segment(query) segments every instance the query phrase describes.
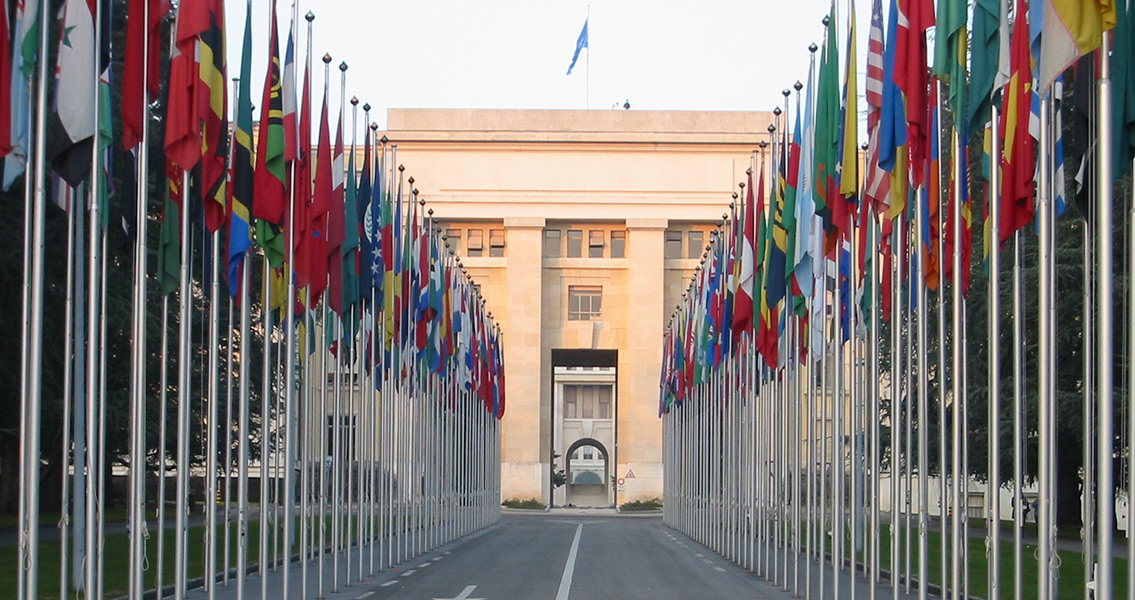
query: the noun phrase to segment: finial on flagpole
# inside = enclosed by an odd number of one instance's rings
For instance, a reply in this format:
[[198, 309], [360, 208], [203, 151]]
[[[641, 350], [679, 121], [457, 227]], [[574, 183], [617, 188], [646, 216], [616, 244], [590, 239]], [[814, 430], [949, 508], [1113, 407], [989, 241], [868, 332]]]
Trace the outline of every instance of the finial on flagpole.
[[782, 95], [787, 99], [790, 94], [790, 90], [786, 88], [782, 90]]
[[798, 80], [794, 83], [793, 88], [798, 92], [802, 90], [803, 84]]
[[[413, 185], [415, 181], [414, 177], [412, 176], [411, 175], [408, 179], [408, 183], [411, 185]], [[400, 171], [404, 168], [400, 166]]]
[[779, 117], [782, 113], [782, 109], [778, 106], [774, 108], [773, 112], [775, 116]]
[[398, 167], [399, 173], [404, 172], [405, 168], [404, 165], [399, 165]]
[[[367, 112], [368, 112], [371, 110], [371, 106], [369, 103], [365, 103], [363, 106], [363, 110]], [[376, 128], [376, 123], [375, 126]]]
[[814, 54], [818, 49], [818, 46], [814, 42], [810, 44], [808, 48], [810, 52]]
[[[380, 138], [380, 142], [384, 145], [388, 143], [389, 142], [389, 138], [385, 135]], [[377, 125], [376, 123], [371, 126], [376, 129], [377, 129]]]
[[[351, 105], [353, 106], [357, 106], [359, 102], [357, 96], [353, 96], [350, 101]], [[364, 107], [364, 110], [368, 110], [368, 109]]]
[[346, 62], [344, 60], [339, 66], [340, 71], [344, 73], [348, 70], [348, 66]]
[[329, 53], [325, 53], [325, 54], [322, 59], [325, 64], [329, 65], [332, 59], [331, 55]]

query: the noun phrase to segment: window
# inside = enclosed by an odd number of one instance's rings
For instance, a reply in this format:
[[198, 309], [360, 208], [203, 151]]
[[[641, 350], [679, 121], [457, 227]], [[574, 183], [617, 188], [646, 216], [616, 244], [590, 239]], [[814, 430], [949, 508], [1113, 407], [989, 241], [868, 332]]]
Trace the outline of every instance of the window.
[[467, 257], [478, 257], [483, 256], [483, 229], [468, 229]]
[[562, 235], [562, 231], [557, 229], [546, 229], [544, 239], [544, 256], [547, 258], [558, 258], [562, 256], [562, 246], [561, 241]]
[[583, 460], [594, 460], [594, 447], [590, 446], [587, 446], [583, 454]]
[[687, 258], [694, 259], [699, 259], [704, 251], [703, 231], [690, 231], [688, 234], [688, 249]]
[[461, 231], [462, 230], [454, 228], [446, 229], [446, 240], [454, 253], [460, 253]]
[[[564, 418], [579, 419], [607, 419], [612, 418], [611, 409], [612, 387], [602, 385], [565, 385], [563, 389], [564, 407]], [[596, 455], [589, 451], [588, 446], [582, 446], [585, 461], [593, 459]], [[576, 454], [573, 458], [580, 458]]]
[[504, 256], [505, 236], [505, 230], [501, 229], [491, 229], [489, 233], [490, 241], [490, 256], [499, 257]]
[[605, 238], [605, 232], [601, 230], [589, 230], [588, 232], [589, 258], [602, 258], [604, 254]]
[[665, 258], [670, 259], [677, 259], [682, 257], [682, 235], [680, 231], [668, 230], [665, 233]]
[[567, 256], [570, 258], [578, 258], [582, 256], [582, 230], [568, 230], [567, 241]]
[[602, 286], [569, 286], [568, 299], [568, 320], [577, 320], [586, 321], [599, 319], [601, 314]]
[[625, 258], [626, 254], [626, 231], [612, 231], [611, 234], [610, 254], [611, 258]]

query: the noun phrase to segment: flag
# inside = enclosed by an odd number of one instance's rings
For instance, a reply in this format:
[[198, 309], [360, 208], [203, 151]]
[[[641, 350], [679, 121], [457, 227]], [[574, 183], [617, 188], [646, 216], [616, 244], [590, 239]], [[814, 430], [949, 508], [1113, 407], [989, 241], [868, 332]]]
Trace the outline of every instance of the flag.
[[948, 84], [948, 104], [953, 114], [959, 116], [954, 126], [956, 131], [966, 132], [964, 116], [968, 114], [966, 107], [966, 58], [968, 47], [968, 38], [966, 29], [967, 13], [967, 0], [938, 0], [934, 65], [935, 75], [942, 81]]
[[170, 61], [169, 96], [167, 104], [165, 150], [170, 160], [183, 170], [191, 170], [201, 162], [201, 187], [203, 191], [206, 227], [213, 232], [223, 223], [226, 197], [224, 175], [227, 158], [227, 105], [224, 40], [223, 0], [185, 0], [179, 5], [175, 27], [175, 44]]
[[293, 14], [285, 52], [285, 59], [282, 76], [282, 96], [283, 122], [285, 145], [285, 161], [290, 163], [298, 159], [298, 125], [296, 119], [297, 107], [296, 103], [295, 58], [294, 36], [296, 31], [295, 15]]
[[[924, 283], [931, 290], [938, 289], [941, 274], [940, 269], [941, 258], [939, 241], [941, 233], [940, 228], [940, 214], [941, 198], [939, 160], [939, 144], [937, 134], [930, 137], [929, 156], [923, 167], [926, 185], [922, 189], [922, 198], [925, 220], [922, 226], [921, 236]], [[938, 114], [935, 109], [939, 100], [939, 90], [935, 82], [930, 96], [931, 102], [927, 107], [927, 117], [933, 131], [938, 131]]]
[[260, 107], [260, 126], [257, 144], [255, 176], [255, 202], [251, 204], [252, 216], [256, 218], [256, 238], [272, 268], [281, 268], [284, 261], [284, 242], [280, 228], [282, 222], [287, 201], [286, 193], [285, 130], [283, 122], [283, 111], [281, 77], [278, 50], [275, 1], [273, 1], [270, 13], [270, 30], [268, 54], [268, 64]]
[[310, 68], [305, 66], [299, 122], [297, 134], [298, 142], [296, 149], [295, 173], [294, 178], [296, 187], [292, 215], [286, 216], [295, 221], [284, 228], [292, 238], [288, 242], [294, 253], [294, 262], [292, 266], [296, 288], [304, 288], [312, 283], [312, 269], [308, 258], [309, 248], [314, 242], [311, 221], [311, 204], [313, 197], [313, 187], [312, 166], [315, 159], [312, 155], [311, 128]]
[[740, 339], [741, 334], [753, 331], [754, 262], [755, 230], [754, 223], [757, 216], [755, 210], [752, 177], [750, 169], [745, 201], [740, 214], [743, 223], [740, 227], [742, 231], [740, 251], [738, 258], [738, 285], [733, 307], [732, 334], [734, 342]]
[[755, 308], [759, 313], [755, 316], [758, 325], [757, 340], [757, 349], [771, 369], [777, 366], [777, 305], [769, 301], [768, 287], [772, 241], [771, 229], [772, 219], [765, 215], [764, 198], [765, 193], [764, 180], [764, 169], [762, 164], [758, 187], [757, 212], [762, 221], [758, 233], [758, 263], [761, 274], [755, 279], [758, 298], [754, 298]]
[[588, 24], [589, 19], [587, 19], [578, 37], [573, 57], [566, 74], [570, 75], [579, 57], [581, 50], [589, 47]]
[[25, 0], [16, 4], [16, 10], [12, 30], [14, 35], [10, 81], [11, 105], [9, 152], [4, 158], [3, 190], [7, 191], [26, 169], [28, 154], [30, 150], [29, 134], [31, 97], [29, 84], [35, 72], [37, 54], [39, 46], [40, 25], [39, 20], [39, 0]]
[[[858, 195], [859, 180], [858, 175], [858, 97], [857, 88], [858, 70], [856, 43], [856, 24], [855, 11], [850, 11], [850, 27], [847, 45], [843, 107], [842, 134], [842, 152], [840, 162], [840, 194], [846, 197], [854, 197]], [[850, 221], [846, 219], [847, 204], [837, 204], [839, 210], [833, 209], [833, 216], [839, 228], [846, 232], [850, 232]]]
[[307, 223], [305, 227], [306, 242], [303, 254], [307, 270], [307, 281], [311, 288], [310, 307], [316, 305], [327, 286], [327, 249], [326, 238], [328, 213], [332, 206], [333, 184], [331, 150], [328, 117], [328, 91], [326, 85], [322, 107], [315, 164], [315, 183], [311, 202], [307, 209]]
[[372, 234], [376, 232], [373, 227], [372, 202], [373, 198], [371, 157], [372, 151], [370, 129], [364, 126], [364, 146], [363, 163], [354, 208], [356, 212], [356, 235], [359, 243], [357, 264], [358, 284], [358, 294], [363, 305], [370, 302], [374, 281], [374, 246], [371, 241]]
[[906, 168], [907, 138], [905, 107], [901, 91], [895, 82], [898, 21], [898, 13], [897, 0], [890, 0], [890, 5], [883, 61], [883, 88], [880, 113], [878, 154], [880, 166], [891, 173], [891, 189], [885, 201], [888, 207], [887, 218], [894, 219], [903, 213], [905, 209], [907, 172]]
[[56, 68], [54, 109], [48, 116], [48, 149], [53, 170], [73, 188], [89, 176], [94, 139], [97, 127], [97, 94], [96, 83], [100, 70], [96, 61], [94, 3], [86, 0], [66, 0], [63, 6]]
[[[344, 235], [341, 249], [342, 255], [342, 299], [344, 311], [350, 313], [353, 307], [359, 300], [359, 288], [358, 265], [360, 241], [359, 231], [357, 175], [355, 158], [356, 152], [355, 144], [351, 145], [345, 184], [344, 215]], [[354, 329], [348, 329], [348, 334], [352, 333]]]
[[795, 215], [796, 230], [793, 255], [789, 258], [792, 264], [793, 294], [805, 300], [811, 297], [813, 264], [810, 252], [813, 221], [818, 218], [816, 214], [815, 147], [816, 132], [815, 125], [813, 87], [814, 61], [810, 62], [803, 112], [803, 121], [797, 133], [800, 159], [797, 172]]
[[[1128, 172], [1132, 159], [1135, 154], [1135, 10], [1128, 9], [1123, 2], [1117, 2], [1116, 6], [1117, 14], [1117, 23], [1113, 36], [1113, 50], [1110, 64], [1113, 84], [1112, 91], [1112, 142], [1113, 180], [1118, 180]], [[1088, 83], [1094, 90], [1095, 78]]]
[[[161, 24], [170, 9], [170, 0], [129, 0], [122, 84], [122, 114], [123, 146], [128, 149], [135, 147], [141, 140], [149, 104], [157, 99], [161, 86], [160, 70]], [[143, 82], [143, 72], [147, 78]]]
[[163, 217], [160, 229], [156, 271], [160, 289], [163, 295], [168, 295], [178, 288], [180, 277], [180, 256], [181, 250], [179, 208], [178, 203], [174, 201], [174, 196], [180, 196], [180, 182], [176, 177], [180, 174], [173, 170], [174, 178], [167, 178], [164, 201]]
[[[1031, 220], [1034, 212], [1034, 185], [1033, 176], [1035, 161], [1033, 140], [1028, 132], [1027, 122], [1030, 111], [1032, 87], [1027, 31], [1022, 27], [1015, 27], [1012, 33], [1011, 52], [1012, 76], [1006, 89], [1003, 103], [1004, 115], [1001, 124], [1001, 137], [1004, 147], [1000, 162], [1003, 175], [1000, 232], [1000, 241], [1003, 245], [1013, 234]], [[1017, 16], [1022, 15], [1024, 10], [1024, 0], [1017, 0]]]
[[867, 122], [868, 144], [864, 203], [871, 213], [881, 210], [887, 204], [890, 185], [890, 175], [880, 165], [879, 148], [881, 143], [879, 127], [882, 119], [884, 70], [883, 49], [883, 32], [881, 0], [873, 0], [868, 49], [866, 79]]
[[842, 128], [839, 85], [839, 66], [835, 14], [835, 5], [833, 0], [829, 17], [826, 40], [822, 50], [818, 81], [818, 91], [815, 122], [816, 140], [815, 145], [816, 191], [816, 213], [822, 216], [825, 232], [834, 228], [830, 207], [837, 199], [839, 181], [837, 167], [840, 156], [840, 132]]
[[238, 291], [240, 267], [251, 244], [251, 212], [254, 200], [254, 179], [252, 145], [251, 57], [252, 53], [252, 6], [250, 0], [246, 5], [246, 18], [242, 49], [242, 58], [238, 93], [234, 151], [232, 163], [232, 192], [228, 223], [228, 282], [230, 295], [236, 297]]
[[1103, 33], [1115, 27], [1117, 22], [1117, 5], [1123, 3], [1112, 0], [1038, 0], [1042, 3], [1043, 19], [1039, 54], [1037, 58], [1039, 73], [1036, 85], [1041, 94], [1045, 94], [1057, 77], [1080, 57], [1090, 53], [1101, 45]]
[[991, 98], [998, 69], [1000, 37], [998, 29], [1004, 2], [1000, 0], [976, 0], [974, 4], [973, 25], [970, 54], [971, 66], [970, 80], [971, 96], [968, 115], [969, 131], [978, 132], [990, 119]]
[[[1091, 125], [1093, 117], [1094, 90], [1096, 86], [1095, 69], [1095, 55], [1081, 57], [1076, 66], [1073, 80], [1072, 125], [1067, 160], [1074, 172], [1074, 200], [1083, 218], [1089, 219], [1091, 202], [1088, 188], [1084, 184], [1090, 172], [1091, 158], [1095, 151]], [[1114, 37], [1117, 42], [1121, 38], [1120, 30], [1123, 26], [1125, 17], [1121, 16], [1120, 22], [1115, 31]], [[1116, 77], [1113, 98], [1120, 94], [1120, 79]], [[1135, 91], [1129, 88], [1122, 93], [1130, 93], [1129, 99], [1135, 102]], [[1135, 84], [1135, 78], [1130, 78], [1128, 73], [1124, 86]], [[1122, 121], [1119, 114], [1113, 114], [1113, 124]], [[1131, 144], [1135, 139], [1135, 135], [1129, 138], [1124, 143]], [[1124, 163], [1115, 163], [1115, 168], [1123, 167]], [[1122, 16], [1125, 12], [1125, 8], [1121, 6], [1119, 10]], [[1135, 111], [1132, 111], [1132, 120], [1135, 121]], [[1119, 145], [1119, 139], [1114, 139], [1117, 148]], [[1118, 71], [1113, 70], [1113, 74], [1118, 75]], [[1134, 127], [1131, 134], [1135, 134]]]
[[345, 197], [343, 164], [344, 152], [343, 138], [344, 128], [344, 115], [341, 107], [333, 157], [330, 167], [330, 175], [332, 183], [331, 203], [327, 213], [325, 235], [328, 282], [328, 304], [331, 310], [342, 316], [345, 307], [343, 295], [343, 247], [345, 239]]
[[898, 29], [896, 39], [895, 62], [896, 67], [894, 75], [895, 82], [905, 95], [907, 124], [907, 140], [910, 163], [913, 167], [914, 183], [920, 186], [922, 173], [918, 165], [922, 165], [925, 159], [927, 139], [932, 134], [926, 116], [928, 82], [926, 31], [934, 25], [933, 5], [930, 0], [899, 0]]

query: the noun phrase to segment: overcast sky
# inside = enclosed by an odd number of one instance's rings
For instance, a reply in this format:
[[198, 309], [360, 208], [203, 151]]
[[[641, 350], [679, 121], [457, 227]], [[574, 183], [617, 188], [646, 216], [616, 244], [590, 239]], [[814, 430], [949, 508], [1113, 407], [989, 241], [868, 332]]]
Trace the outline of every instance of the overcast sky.
[[[831, 5], [825, 0], [703, 0], [695, 3], [672, 0], [591, 0], [589, 48], [584, 50], [572, 75], [565, 75], [590, 6], [585, 0], [322, 0], [303, 0], [299, 6], [301, 16], [309, 10], [315, 13], [313, 44], [316, 120], [324, 81], [321, 56], [329, 52], [333, 58], [331, 95], [332, 119], [339, 101], [338, 63], [348, 62], [347, 95], [372, 104], [371, 120], [385, 128], [387, 108], [583, 109], [587, 104], [587, 81], [590, 74], [590, 110], [608, 110], [629, 100], [632, 110], [770, 110], [782, 102], [781, 90], [807, 78], [810, 42], [823, 43], [823, 19]], [[253, 96], [259, 104], [266, 67], [268, 0], [253, 0]], [[243, 0], [226, 0], [229, 77], [238, 75], [247, 3]], [[857, 9], [860, 78], [864, 70], [870, 3], [860, 0]], [[281, 61], [293, 7], [291, 0], [279, 0]], [[848, 0], [840, 0], [840, 29], [846, 30]], [[299, 28], [299, 58], [305, 57], [306, 27]]]

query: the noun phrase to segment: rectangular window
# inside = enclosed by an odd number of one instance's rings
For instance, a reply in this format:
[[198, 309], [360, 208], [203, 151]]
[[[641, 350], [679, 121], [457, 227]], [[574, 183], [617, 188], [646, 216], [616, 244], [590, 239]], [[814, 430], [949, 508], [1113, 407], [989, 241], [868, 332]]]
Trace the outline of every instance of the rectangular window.
[[626, 254], [626, 231], [611, 231], [611, 250], [610, 254], [611, 258], [625, 258]]
[[582, 230], [568, 230], [567, 241], [567, 257], [572, 258], [578, 258], [582, 256]]
[[450, 228], [446, 230], [446, 240], [448, 243], [451, 250], [455, 253], [460, 253], [461, 235], [461, 230], [456, 228]]
[[490, 256], [499, 257], [504, 256], [505, 238], [505, 230], [501, 229], [491, 229], [489, 233], [490, 241]]
[[601, 230], [588, 230], [589, 244], [589, 258], [602, 258], [604, 254], [605, 238], [605, 232]]
[[467, 256], [472, 257], [478, 257], [483, 256], [483, 229], [469, 229], [467, 237], [468, 241], [467, 246]]
[[690, 231], [688, 234], [688, 249], [687, 258], [694, 259], [700, 258], [704, 250], [704, 235], [702, 231]]
[[568, 320], [581, 320], [586, 321], [599, 319], [601, 315], [602, 286], [569, 286], [568, 297]]
[[546, 229], [544, 239], [544, 256], [547, 258], [558, 258], [562, 256], [562, 231], [557, 229]]
[[[564, 398], [564, 418], [578, 418], [578, 409], [576, 387], [574, 386], [564, 386], [563, 392]], [[578, 458], [579, 449], [577, 449], [574, 456]]]
[[665, 259], [678, 259], [682, 257], [682, 232], [668, 229], [665, 233]]

